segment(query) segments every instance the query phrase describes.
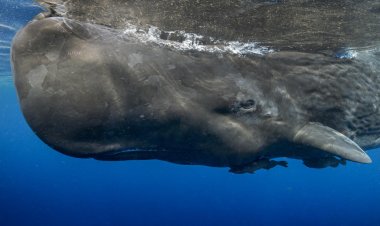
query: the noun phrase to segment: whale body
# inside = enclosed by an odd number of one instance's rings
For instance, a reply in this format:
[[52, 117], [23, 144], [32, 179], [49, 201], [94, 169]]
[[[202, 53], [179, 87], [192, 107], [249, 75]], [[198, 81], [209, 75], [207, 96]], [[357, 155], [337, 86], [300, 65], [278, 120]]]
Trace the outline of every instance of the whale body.
[[[379, 5], [374, 1], [335, 1], [329, 4], [324, 1], [196, 1], [155, 0], [150, 2], [129, 0], [79, 1], [39, 1], [47, 9], [16, 34], [12, 46], [12, 60], [15, 82], [22, 111], [30, 127], [46, 144], [67, 155], [104, 160], [156, 159], [182, 164], [196, 164], [231, 168], [230, 172], [241, 173], [272, 168], [277, 165], [287, 167], [286, 162], [274, 160], [280, 157], [301, 159], [306, 166], [316, 168], [344, 165], [346, 160], [369, 164], [371, 160], [365, 151], [380, 145], [380, 96]], [[351, 13], [352, 18], [346, 17], [354, 7], [361, 9]]]

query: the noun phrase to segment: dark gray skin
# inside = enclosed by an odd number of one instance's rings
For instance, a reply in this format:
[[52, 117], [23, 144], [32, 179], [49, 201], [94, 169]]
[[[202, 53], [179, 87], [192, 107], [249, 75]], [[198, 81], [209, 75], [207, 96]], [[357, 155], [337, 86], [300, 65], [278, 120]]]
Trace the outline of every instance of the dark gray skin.
[[255, 41], [279, 50], [293, 50], [306, 52], [327, 51], [334, 51], [343, 47], [357, 47], [379, 45], [380, 37], [380, 1], [374, 0], [237, 0], [106, 0], [37, 0], [47, 6], [55, 16], [62, 16], [80, 21], [98, 24], [118, 29], [124, 29], [126, 21], [140, 26], [153, 25], [167, 31], [180, 30], [224, 40], [245, 42]]
[[[123, 36], [117, 28], [122, 25], [112, 21], [108, 24], [111, 28], [80, 21], [80, 17], [63, 18], [53, 3], [49, 12], [30, 23], [15, 36], [12, 48], [12, 60], [16, 85], [23, 113], [31, 128], [43, 141], [60, 152], [77, 157], [90, 157], [106, 160], [157, 159], [183, 164], [197, 164], [213, 166], [230, 166], [233, 172], [252, 172], [260, 168], [270, 169], [276, 165], [272, 158], [283, 157], [302, 159], [307, 166], [318, 168], [337, 165], [344, 162], [341, 158], [363, 163], [371, 163], [370, 157], [360, 148], [366, 149], [378, 146], [380, 142], [380, 127], [379, 56], [372, 52], [360, 54], [354, 59], [338, 59], [331, 53], [332, 49], [311, 53], [304, 51], [282, 51], [270, 53], [263, 56], [255, 55], [242, 56], [226, 52], [216, 53], [197, 51], [184, 51], [143, 41], [131, 36]], [[78, 12], [69, 7], [88, 13], [86, 18], [91, 18], [90, 4], [69, 3], [65, 8], [67, 17]], [[106, 18], [103, 12], [99, 11], [99, 18]], [[299, 45], [293, 42], [291, 50]], [[154, 18], [145, 15], [140, 18]], [[280, 50], [282, 44], [275, 44]]]

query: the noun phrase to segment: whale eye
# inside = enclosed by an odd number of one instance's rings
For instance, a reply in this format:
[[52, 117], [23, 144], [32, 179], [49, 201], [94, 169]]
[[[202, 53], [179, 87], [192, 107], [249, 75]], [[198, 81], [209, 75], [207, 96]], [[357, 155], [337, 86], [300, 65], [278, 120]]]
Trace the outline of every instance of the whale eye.
[[248, 99], [248, 100], [236, 102], [232, 107], [232, 112], [237, 113], [252, 113], [256, 111], [257, 109], [256, 102], [252, 99]]
[[252, 99], [250, 99], [243, 101], [239, 101], [235, 102], [231, 105], [225, 105], [215, 108], [214, 111], [220, 114], [238, 113], [249, 113], [253, 112], [257, 110], [256, 102]]
[[240, 108], [244, 109], [245, 110], [254, 110], [256, 102], [255, 104], [255, 101], [252, 99], [248, 99], [250, 100], [247, 100], [243, 102], [240, 103]]

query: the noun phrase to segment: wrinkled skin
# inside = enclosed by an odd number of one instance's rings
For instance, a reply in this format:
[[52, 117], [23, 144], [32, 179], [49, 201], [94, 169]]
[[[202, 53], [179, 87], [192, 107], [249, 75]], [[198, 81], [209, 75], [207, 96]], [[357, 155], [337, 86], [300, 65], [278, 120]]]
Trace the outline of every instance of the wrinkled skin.
[[[158, 159], [183, 164], [199, 164], [213, 166], [228, 166], [236, 173], [253, 172], [260, 168], [269, 169], [277, 165], [287, 166], [282, 161], [278, 162], [269, 159], [280, 157], [302, 159], [307, 167], [322, 168], [346, 163], [341, 158], [364, 163], [372, 162], [362, 150], [378, 146], [380, 142], [380, 132], [379, 53], [372, 48], [358, 53], [354, 59], [337, 58], [334, 51], [344, 47], [343, 43], [354, 43], [359, 47], [376, 44], [379, 39], [371, 39], [371, 43], [341, 31], [330, 33], [331, 28], [325, 27], [323, 32], [341, 37], [333, 43], [331, 37], [319, 43], [311, 37], [298, 37], [298, 32], [288, 33], [291, 41], [268, 35], [277, 29], [268, 18], [268, 27], [261, 25], [253, 26], [252, 30], [260, 30], [259, 35], [240, 33], [242, 41], [254, 38], [278, 50], [264, 55], [244, 55], [180, 50], [142, 41], [137, 38], [121, 34], [123, 20], [112, 17], [127, 9], [124, 20], [136, 21], [144, 26], [151, 24], [162, 27], [166, 30], [185, 30], [215, 37], [234, 40], [235, 36], [222, 37], [234, 26], [213, 30], [219, 20], [210, 20], [207, 29], [192, 30], [193, 24], [172, 24], [173, 19], [166, 17], [158, 10], [157, 15], [133, 1], [116, 0], [92, 9], [96, 4], [81, 4], [75, 1], [67, 2], [65, 11], [53, 1], [49, 1], [50, 10], [19, 32], [12, 43], [12, 59], [16, 85], [23, 113], [34, 132], [46, 143], [60, 152], [77, 157], [91, 157], [105, 160]], [[279, 10], [283, 7], [300, 11], [305, 4], [265, 4], [256, 2], [257, 9]], [[375, 11], [360, 20], [377, 18], [376, 4], [364, 1], [359, 4]], [[172, 10], [173, 15], [178, 17], [188, 11]], [[171, 1], [155, 1], [159, 9]], [[137, 9], [148, 10], [150, 14], [135, 14]], [[201, 9], [206, 11], [210, 4], [203, 0]], [[106, 6], [117, 7], [116, 14], [107, 10]], [[368, 24], [367, 28], [378, 29], [378, 23]], [[378, 38], [379, 33], [372, 30], [368, 35]], [[210, 19], [214, 12], [217, 19], [220, 11], [207, 13]], [[223, 1], [218, 7], [231, 7]], [[177, 6], [187, 5], [186, 1], [180, 1]], [[330, 12], [340, 8], [331, 6]], [[121, 7], [121, 2], [131, 7]], [[302, 29], [302, 25], [296, 24], [297, 29]], [[313, 25], [309, 29], [319, 29]], [[336, 1], [341, 4], [350, 2]]]
[[[185, 30], [186, 32], [199, 34], [225, 40], [239, 41], [243, 42], [256, 41], [279, 50], [292, 50], [308, 52], [335, 50], [345, 47], [350, 47], [378, 45], [380, 38], [380, 1], [374, 0], [277, 0], [179, 0], [37, 0], [49, 5], [55, 15], [64, 15], [65, 17], [85, 22], [99, 24], [118, 29], [124, 29], [126, 21], [143, 26], [148, 24], [156, 26], [164, 30]], [[66, 10], [61, 7], [56, 7], [56, 4], [65, 6]]]

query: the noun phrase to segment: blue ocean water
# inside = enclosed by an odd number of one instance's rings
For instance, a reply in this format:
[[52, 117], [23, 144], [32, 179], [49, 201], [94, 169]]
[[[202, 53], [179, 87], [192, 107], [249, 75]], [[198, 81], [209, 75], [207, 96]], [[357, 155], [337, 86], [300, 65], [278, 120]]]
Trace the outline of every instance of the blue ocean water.
[[27, 0], [0, 0], [0, 226], [79, 225], [83, 226], [124, 225], [343, 225], [380, 225], [380, 150], [371, 150], [369, 154], [373, 160], [374, 164], [366, 165], [349, 162], [346, 167], [328, 168], [320, 170], [305, 168], [300, 161], [289, 160], [289, 168], [278, 167], [268, 171], [263, 170], [253, 174], [236, 175], [229, 173], [227, 168], [215, 168], [199, 166], [184, 166], [158, 161], [138, 161], [106, 162], [89, 159], [79, 159], [66, 156], [54, 151], [39, 140], [28, 127], [20, 111], [11, 75], [9, 55], [11, 41], [16, 32], [42, 9]]

